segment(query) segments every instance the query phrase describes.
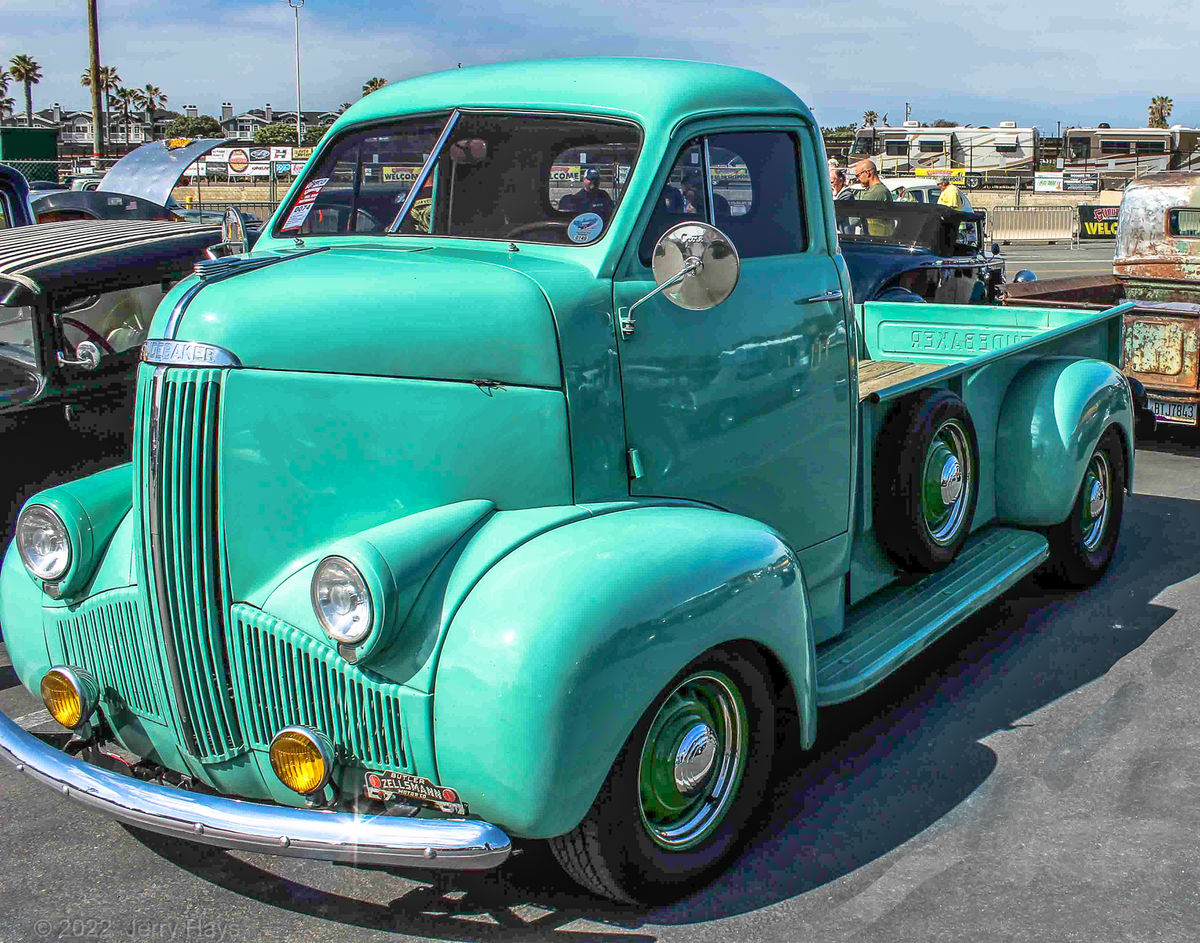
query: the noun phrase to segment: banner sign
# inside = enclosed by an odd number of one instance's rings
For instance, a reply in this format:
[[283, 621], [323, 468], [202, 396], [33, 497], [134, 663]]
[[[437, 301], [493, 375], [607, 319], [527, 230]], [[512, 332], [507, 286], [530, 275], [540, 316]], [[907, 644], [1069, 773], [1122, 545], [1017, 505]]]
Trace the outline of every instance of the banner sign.
[[401, 183], [410, 184], [414, 183], [421, 168], [419, 165], [404, 165], [400, 166], [381, 166], [382, 181], [386, 183]]
[[1087, 172], [1071, 171], [1063, 171], [1062, 176], [1062, 192], [1100, 192], [1100, 175], [1098, 171]]
[[915, 175], [919, 177], [926, 177], [938, 179], [943, 178], [948, 178], [951, 183], [958, 185], [966, 185], [966, 170], [962, 168], [937, 168], [917, 167], [914, 171]]
[[1034, 193], [1058, 193], [1063, 192], [1063, 180], [1064, 174], [1061, 172], [1035, 172]]
[[269, 161], [255, 162], [250, 164], [244, 174], [252, 177], [269, 177], [271, 173], [271, 165]]
[[250, 159], [246, 150], [242, 148], [234, 148], [229, 151], [227, 158], [228, 167], [230, 174], [240, 174], [245, 173], [250, 163]]
[[1119, 206], [1080, 205], [1078, 208], [1080, 216], [1080, 239], [1113, 239], [1116, 235]]
[[273, 161], [273, 173], [275, 177], [288, 176], [295, 172], [298, 172], [302, 165], [294, 164], [290, 161]]
[[270, 158], [273, 161], [291, 161], [292, 157], [292, 148], [289, 146], [272, 146]]
[[293, 147], [291, 150], [291, 159], [294, 161], [305, 161], [311, 156], [314, 149], [311, 147]]
[[229, 158], [232, 148], [226, 147], [218, 147], [209, 152], [205, 160], [211, 163], [228, 163]]
[[577, 164], [555, 164], [551, 166], [550, 179], [550, 183], [575, 183], [580, 182], [582, 178], [581, 171], [581, 165]]

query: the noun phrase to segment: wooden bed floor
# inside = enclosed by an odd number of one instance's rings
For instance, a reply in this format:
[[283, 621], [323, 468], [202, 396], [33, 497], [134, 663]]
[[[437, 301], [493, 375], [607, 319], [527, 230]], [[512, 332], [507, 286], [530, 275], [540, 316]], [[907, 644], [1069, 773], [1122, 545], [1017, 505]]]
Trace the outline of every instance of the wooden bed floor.
[[903, 382], [917, 378], [944, 369], [945, 364], [933, 363], [920, 363], [880, 360], [864, 360], [859, 362], [858, 369], [859, 395], [860, 402], [865, 400], [873, 394]]

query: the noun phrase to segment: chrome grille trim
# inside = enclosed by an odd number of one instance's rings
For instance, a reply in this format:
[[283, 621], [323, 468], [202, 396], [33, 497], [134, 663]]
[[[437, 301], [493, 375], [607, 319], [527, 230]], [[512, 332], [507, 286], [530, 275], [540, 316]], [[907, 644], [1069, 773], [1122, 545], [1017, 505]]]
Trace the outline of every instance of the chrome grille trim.
[[163, 646], [163, 654], [184, 746], [203, 762], [222, 762], [246, 751], [237, 715], [225, 651], [225, 575], [218, 507], [217, 467], [220, 406], [223, 370], [156, 367], [149, 381], [149, 414], [140, 440], [145, 483], [143, 523], [150, 605]]

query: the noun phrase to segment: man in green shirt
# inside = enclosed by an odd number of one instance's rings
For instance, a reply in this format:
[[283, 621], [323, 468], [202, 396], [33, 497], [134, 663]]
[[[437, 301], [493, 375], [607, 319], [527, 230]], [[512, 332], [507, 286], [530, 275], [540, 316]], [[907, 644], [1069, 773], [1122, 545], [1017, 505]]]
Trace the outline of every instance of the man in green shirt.
[[857, 192], [856, 199], [863, 200], [891, 202], [893, 198], [890, 190], [881, 180], [875, 163], [870, 158], [865, 158], [854, 165], [854, 172], [858, 183], [865, 189]]
[[[875, 163], [868, 157], [855, 164], [854, 171], [857, 182], [864, 188], [856, 193], [855, 200], [884, 202], [892, 202], [893, 198], [891, 191], [881, 180]], [[867, 217], [866, 222], [867, 234], [874, 237], [889, 237], [895, 230], [895, 220]]]

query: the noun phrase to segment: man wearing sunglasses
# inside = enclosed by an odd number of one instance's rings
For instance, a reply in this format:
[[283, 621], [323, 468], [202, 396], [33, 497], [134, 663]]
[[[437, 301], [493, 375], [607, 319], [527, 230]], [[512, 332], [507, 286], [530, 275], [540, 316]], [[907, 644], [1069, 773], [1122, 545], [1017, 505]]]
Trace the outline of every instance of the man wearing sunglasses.
[[875, 163], [870, 158], [865, 158], [854, 165], [853, 169], [857, 183], [864, 187], [856, 194], [856, 199], [874, 201], [891, 202], [893, 198], [890, 190], [881, 180]]

